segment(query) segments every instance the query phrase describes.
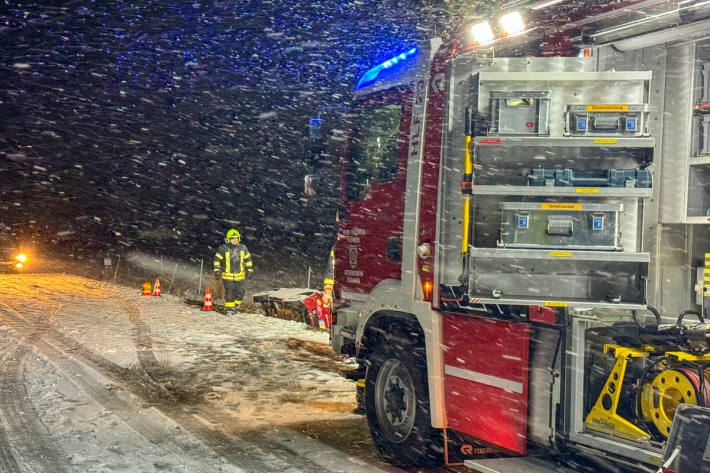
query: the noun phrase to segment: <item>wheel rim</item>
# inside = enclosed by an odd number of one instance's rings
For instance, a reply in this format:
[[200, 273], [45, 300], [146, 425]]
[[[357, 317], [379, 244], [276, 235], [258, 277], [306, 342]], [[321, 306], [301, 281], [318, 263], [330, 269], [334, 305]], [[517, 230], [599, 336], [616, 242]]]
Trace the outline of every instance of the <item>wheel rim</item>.
[[399, 360], [389, 359], [382, 366], [378, 374], [375, 387], [375, 405], [378, 422], [384, 433], [391, 441], [399, 443], [405, 440], [409, 435], [414, 425], [416, 400], [414, 385], [411, 375], [407, 369]]

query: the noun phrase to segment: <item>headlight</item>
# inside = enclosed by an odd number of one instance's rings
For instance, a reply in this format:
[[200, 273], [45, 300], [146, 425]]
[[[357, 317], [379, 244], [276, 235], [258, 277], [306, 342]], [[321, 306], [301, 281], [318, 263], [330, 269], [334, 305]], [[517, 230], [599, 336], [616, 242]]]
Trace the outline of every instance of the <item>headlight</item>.
[[16, 268], [21, 269], [23, 267], [22, 263], [18, 262], [15, 266]]
[[[20, 253], [14, 258], [17, 260], [21, 262], [25, 262], [27, 258], [27, 257], [24, 253]], [[20, 266], [18, 267], [21, 267], [21, 263]]]

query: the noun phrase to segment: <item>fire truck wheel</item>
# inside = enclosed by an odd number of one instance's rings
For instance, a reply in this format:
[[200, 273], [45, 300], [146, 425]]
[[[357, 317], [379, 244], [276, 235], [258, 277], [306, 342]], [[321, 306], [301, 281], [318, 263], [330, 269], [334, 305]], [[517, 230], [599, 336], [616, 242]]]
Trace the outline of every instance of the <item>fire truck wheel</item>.
[[416, 466], [431, 467], [441, 463], [442, 455], [442, 441], [441, 432], [431, 427], [424, 348], [418, 349], [411, 346], [396, 346], [381, 344], [374, 351], [370, 358], [371, 365], [367, 370], [365, 391], [366, 412], [371, 435], [382, 457], [391, 463], [401, 466]]

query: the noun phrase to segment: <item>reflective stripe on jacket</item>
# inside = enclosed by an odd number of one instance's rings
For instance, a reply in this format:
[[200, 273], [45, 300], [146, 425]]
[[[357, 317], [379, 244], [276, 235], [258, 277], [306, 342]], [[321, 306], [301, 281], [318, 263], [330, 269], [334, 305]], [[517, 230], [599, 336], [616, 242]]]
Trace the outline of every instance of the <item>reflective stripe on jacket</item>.
[[240, 243], [236, 245], [228, 244], [224, 244], [219, 247], [213, 261], [214, 271], [222, 271], [222, 279], [238, 281], [244, 280], [247, 272], [253, 272], [253, 267], [250, 254], [246, 246]]

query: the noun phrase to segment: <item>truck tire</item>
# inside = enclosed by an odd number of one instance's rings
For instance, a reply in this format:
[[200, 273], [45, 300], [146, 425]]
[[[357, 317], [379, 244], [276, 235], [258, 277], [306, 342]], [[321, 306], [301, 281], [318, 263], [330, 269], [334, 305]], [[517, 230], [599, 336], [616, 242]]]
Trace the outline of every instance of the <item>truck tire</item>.
[[441, 431], [432, 428], [430, 422], [430, 412], [424, 348], [416, 349], [410, 345], [402, 345], [380, 344], [371, 354], [365, 382], [365, 393], [366, 413], [372, 438], [381, 456], [387, 461], [398, 466], [432, 467], [442, 463], [443, 453]]

